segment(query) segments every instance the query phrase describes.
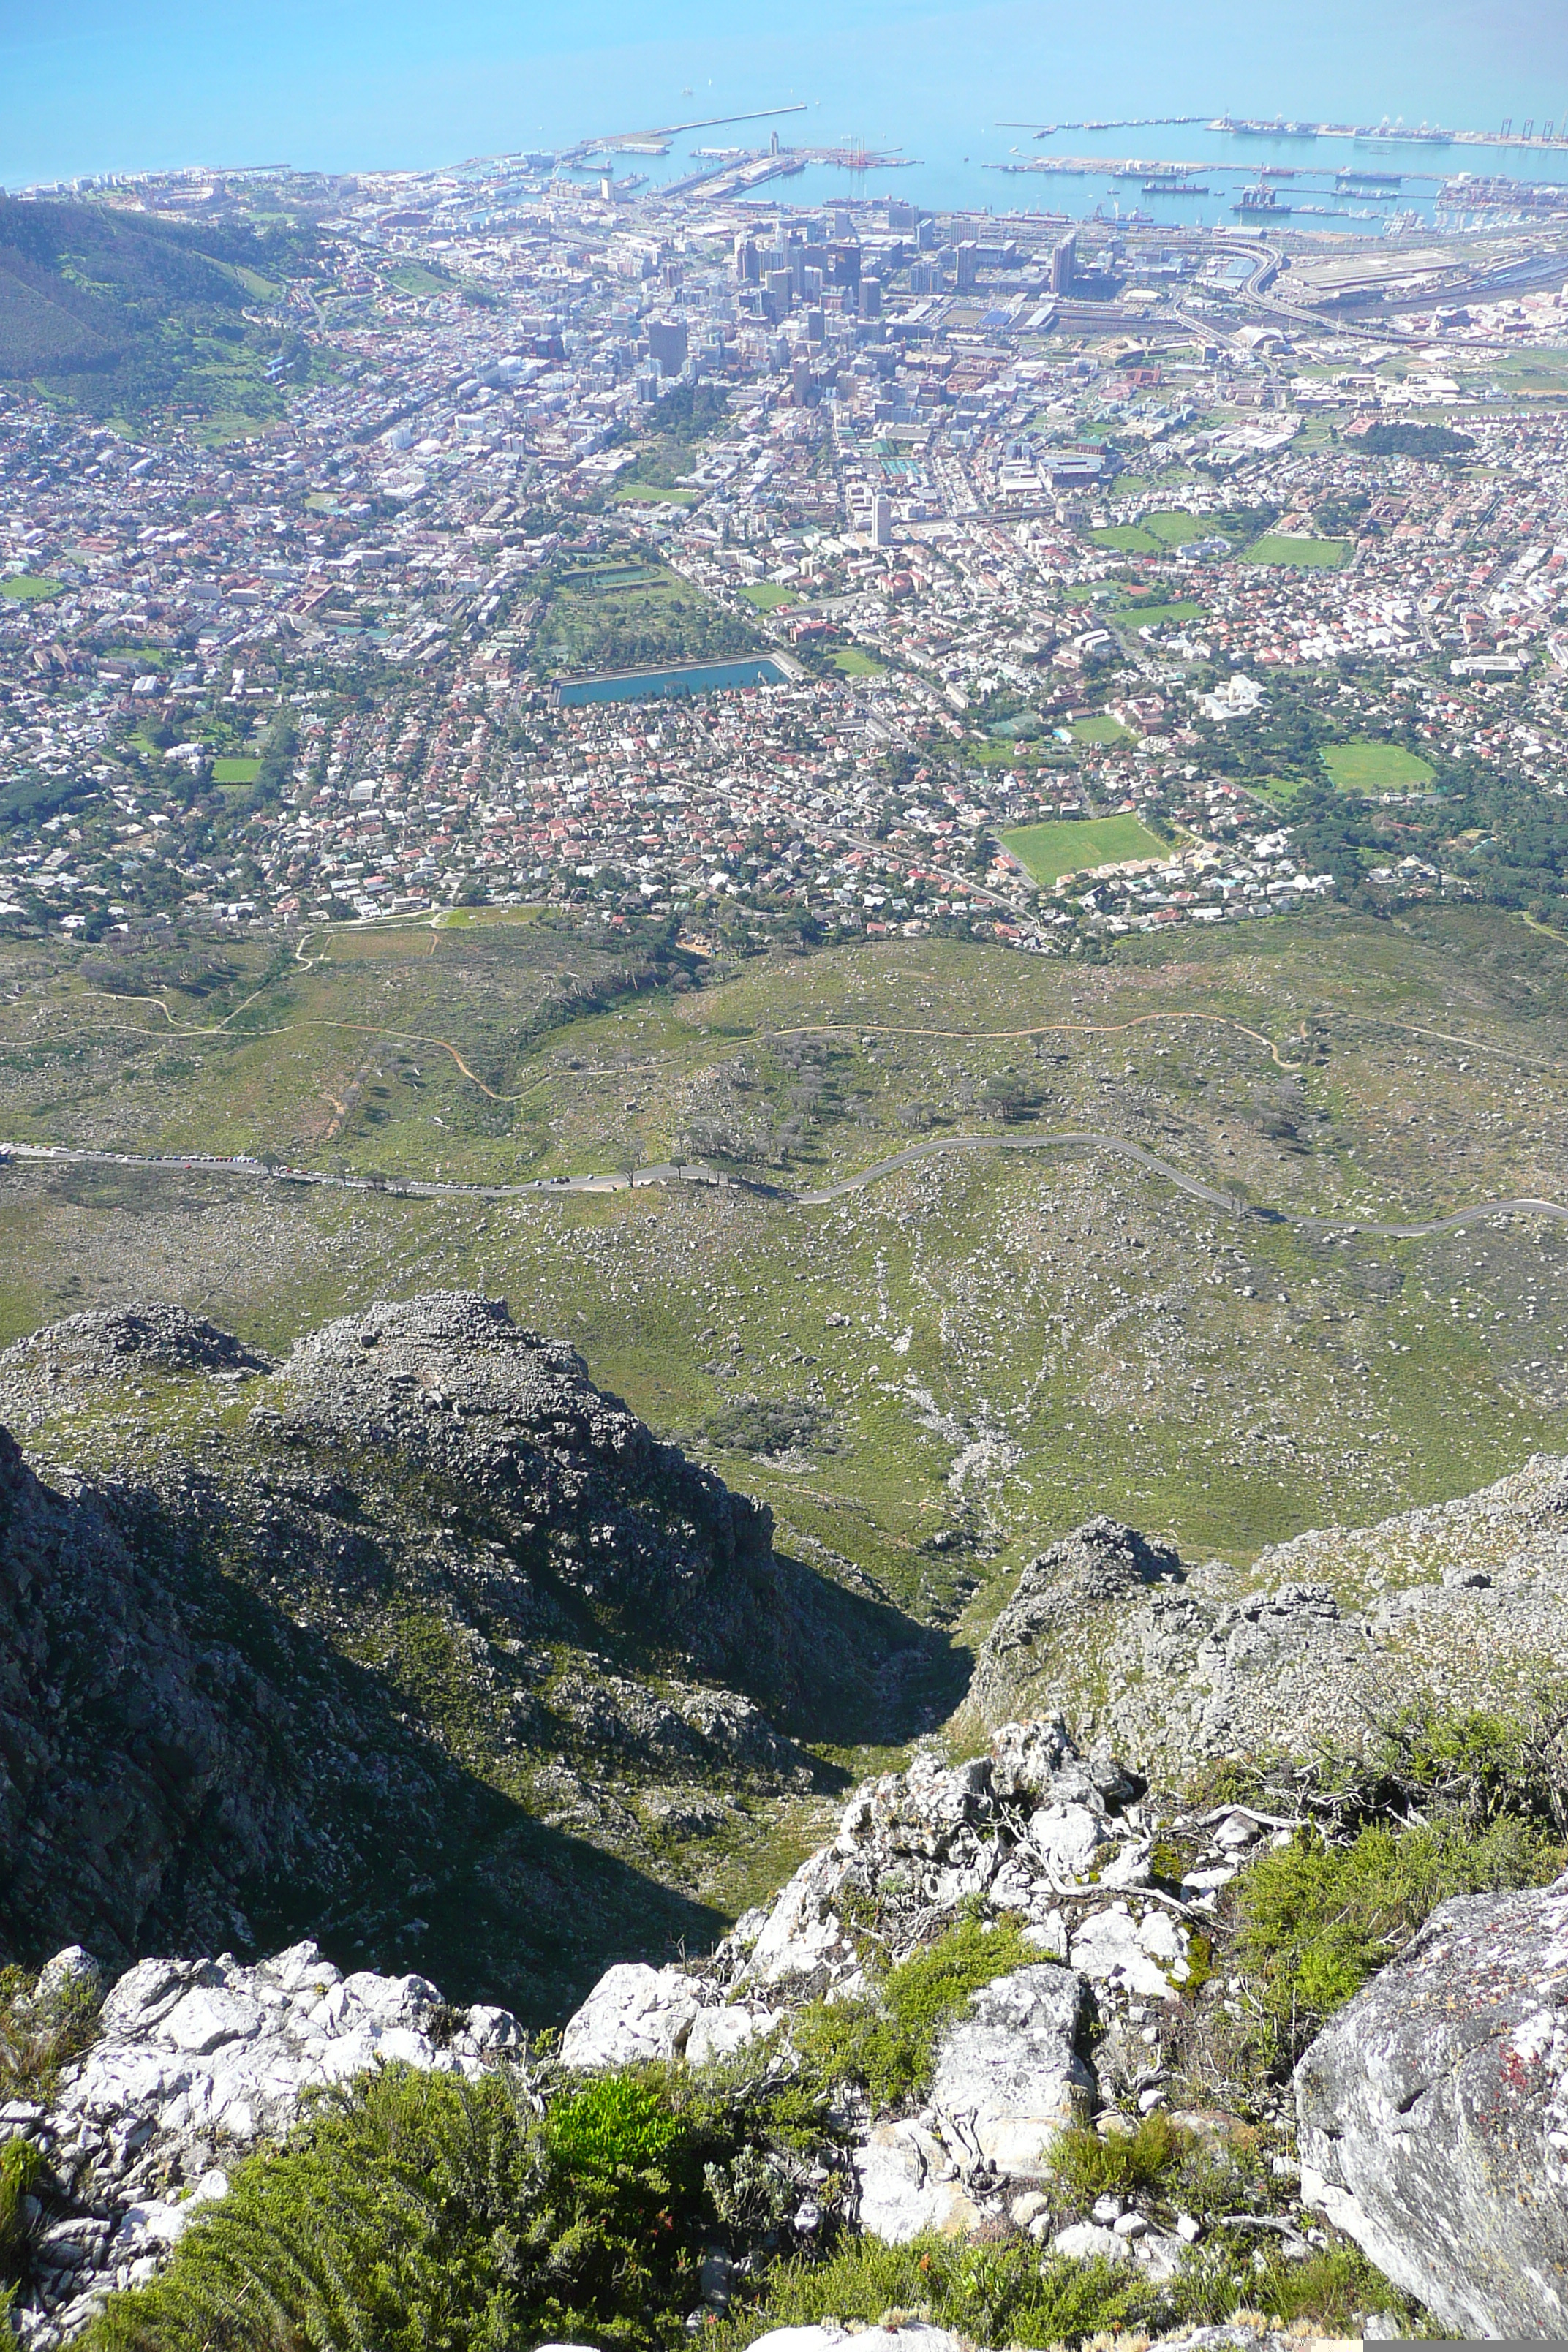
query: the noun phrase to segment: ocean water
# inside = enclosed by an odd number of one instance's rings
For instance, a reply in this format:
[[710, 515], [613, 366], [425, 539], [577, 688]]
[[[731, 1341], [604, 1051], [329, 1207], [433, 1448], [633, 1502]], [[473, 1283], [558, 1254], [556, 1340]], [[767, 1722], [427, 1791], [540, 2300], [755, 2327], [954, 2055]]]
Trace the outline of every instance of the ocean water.
[[[569, 9], [551, 0], [278, 0], [239, 8], [227, 0], [0, 0], [0, 184], [200, 163], [368, 168], [419, 167], [770, 107], [805, 106], [774, 121], [686, 133], [667, 161], [624, 166], [671, 177], [698, 144], [764, 143], [772, 127], [785, 144], [864, 144], [917, 161], [861, 174], [823, 166], [773, 184], [784, 203], [896, 190], [921, 203], [1080, 213], [1121, 201], [1170, 220], [1229, 216], [1227, 205], [1158, 197], [1099, 182], [1009, 176], [989, 167], [1042, 149], [1018, 123], [1230, 113], [1375, 122], [1385, 117], [1478, 130], [1568, 117], [1568, 10], [1554, 0], [1127, 0], [1115, 11], [1059, 0], [930, 7], [912, 0], [792, 0], [788, 8], [736, 8], [731, 0], [589, 0]], [[1203, 129], [1164, 125], [1110, 132], [1065, 131], [1049, 143], [1056, 152], [1235, 163], [1303, 162], [1300, 143], [1221, 141]], [[1394, 169], [1468, 167], [1568, 176], [1565, 158], [1461, 148], [1441, 157], [1379, 154]], [[1348, 148], [1315, 159], [1351, 162]]]

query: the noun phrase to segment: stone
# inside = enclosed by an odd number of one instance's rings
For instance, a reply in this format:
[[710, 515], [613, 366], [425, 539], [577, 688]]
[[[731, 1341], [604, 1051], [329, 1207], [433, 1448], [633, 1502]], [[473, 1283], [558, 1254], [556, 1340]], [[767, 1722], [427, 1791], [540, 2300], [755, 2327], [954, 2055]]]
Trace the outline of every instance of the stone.
[[1132, 2249], [1129, 2242], [1110, 2229], [1090, 2221], [1070, 2225], [1056, 2232], [1051, 2241], [1053, 2252], [1078, 2260], [1088, 2260], [1098, 2256], [1113, 2262], [1127, 2263], [1132, 2260]]
[[1181, 2237], [1149, 2229], [1132, 2241], [1134, 2257], [1140, 2267], [1153, 2284], [1167, 2284], [1180, 2273], [1188, 2250]]
[[868, 2233], [897, 2244], [929, 2231], [950, 2236], [968, 2235], [981, 2221], [981, 2211], [963, 2188], [956, 2163], [940, 2139], [919, 2122], [907, 2120], [874, 2126], [852, 2158], [859, 2186], [860, 2223]]
[[1542, 1891], [1459, 1897], [1439, 1905], [1414, 1941], [1329, 2022], [1301, 2059], [1295, 2078], [1302, 2197], [1353, 2238], [1384, 2273], [1459, 2335], [1479, 2338], [1568, 2337], [1568, 1874]]
[[1119, 1903], [1085, 1919], [1071, 1937], [1070, 1956], [1073, 1968], [1095, 1980], [1142, 1997], [1173, 2000], [1188, 1972], [1186, 1931], [1163, 1909], [1151, 1910], [1141, 1918], [1134, 1917], [1126, 1904]]
[[700, 2009], [691, 2022], [683, 2051], [689, 2063], [697, 2067], [731, 2057], [758, 2039], [765, 2039], [780, 2032], [787, 2022], [783, 2013], [736, 2006]]
[[1041, 2172], [1052, 2143], [1066, 2126], [1086, 2118], [1097, 2091], [1093, 2072], [1076, 2046], [1086, 2017], [1088, 1988], [1080, 1975], [1050, 1963], [1041, 1963], [1000, 1977], [971, 1995], [965, 2011], [945, 2031], [937, 2050], [930, 2100], [939, 2115], [961, 2128], [983, 2155], [1003, 2173], [1026, 2177]]
[[97, 2004], [102, 1994], [103, 1972], [97, 1959], [80, 1945], [73, 1943], [54, 1955], [40, 1969], [31, 1998], [33, 2010], [40, 2015], [52, 2016], [71, 2006], [85, 2003]]
[[26, 2123], [47, 2145], [73, 2158], [57, 2163], [64, 2202], [74, 2167], [88, 2159], [92, 2210], [50, 2221], [43, 2235], [37, 2278], [15, 2316], [22, 2346], [43, 2352], [79, 2331], [91, 2305], [126, 2275], [140, 2284], [153, 2274], [199, 2211], [229, 2193], [229, 2169], [213, 2152], [286, 2133], [310, 2088], [361, 2074], [385, 2059], [475, 2078], [483, 2069], [479, 2048], [516, 2049], [523, 2034], [510, 2011], [447, 2010], [427, 1979], [360, 1971], [344, 1979], [309, 1941], [248, 1969], [226, 1956], [212, 1960], [142, 1960], [123, 1974], [101, 2003], [97, 2041], [66, 2072], [50, 2107], [27, 2106]]
[[875, 2352], [973, 2352], [959, 2336], [919, 2320], [905, 2319], [890, 2325], [884, 2322], [873, 2331], [863, 2331], [852, 2337], [849, 2330], [832, 2321], [771, 2331], [754, 2340], [750, 2352], [835, 2352], [850, 2341], [860, 2343], [874, 2335]]
[[679, 1969], [655, 1969], [642, 1963], [625, 1963], [608, 1969], [563, 2031], [561, 2058], [566, 2066], [584, 2071], [600, 2071], [651, 2060], [668, 2060], [682, 2054], [689, 2030], [702, 2005], [700, 1989]]
[[1029, 1823], [1030, 1841], [1050, 1867], [1066, 1877], [1077, 1878], [1088, 1874], [1094, 1853], [1107, 1834], [1100, 1819], [1085, 1806], [1054, 1803], [1037, 1808]]

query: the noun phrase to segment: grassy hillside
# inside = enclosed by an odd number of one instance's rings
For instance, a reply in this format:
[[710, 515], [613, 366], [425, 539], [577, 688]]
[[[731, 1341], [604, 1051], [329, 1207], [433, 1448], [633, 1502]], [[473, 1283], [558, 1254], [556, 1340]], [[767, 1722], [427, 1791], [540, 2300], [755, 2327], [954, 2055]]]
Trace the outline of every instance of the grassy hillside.
[[574, 1338], [600, 1380], [770, 1504], [801, 1558], [850, 1559], [928, 1618], [993, 1608], [1007, 1570], [1063, 1528], [1102, 1508], [1204, 1553], [1243, 1558], [1308, 1524], [1352, 1523], [1472, 1488], [1568, 1440], [1568, 1237], [1549, 1220], [1517, 1218], [1418, 1240], [1339, 1237], [1279, 1221], [1278, 1211], [1399, 1222], [1504, 1195], [1563, 1198], [1568, 958], [1521, 924], [1477, 909], [1394, 926], [1305, 917], [1215, 939], [1152, 940], [1095, 971], [931, 940], [755, 961], [685, 993], [594, 949], [571, 931], [528, 920], [335, 934], [314, 968], [240, 946], [199, 998], [170, 970], [115, 972], [170, 1008], [106, 993], [93, 957], [13, 948], [0, 1032], [0, 1136], [120, 1148], [268, 1151], [317, 1168], [500, 1180], [621, 1168], [694, 1148], [770, 1186], [813, 1190], [923, 1141], [1100, 1130], [1140, 1144], [1186, 1175], [1251, 1199], [1263, 1215], [1213, 1209], [1146, 1169], [1082, 1147], [930, 1157], [823, 1207], [689, 1188], [485, 1203], [309, 1192], [225, 1176], [16, 1164], [0, 1174], [0, 1331], [8, 1337], [76, 1307], [147, 1294], [184, 1300], [264, 1343], [384, 1296], [470, 1282], [507, 1295], [521, 1318]]
[[284, 228], [263, 235], [232, 225], [185, 226], [93, 204], [15, 201], [0, 195], [0, 377], [30, 381], [97, 414], [139, 415], [175, 401], [200, 417], [221, 413], [258, 422], [281, 413], [282, 392], [266, 380], [265, 368], [282, 345], [281, 334], [245, 315], [262, 311], [290, 257], [302, 249], [303, 232]]

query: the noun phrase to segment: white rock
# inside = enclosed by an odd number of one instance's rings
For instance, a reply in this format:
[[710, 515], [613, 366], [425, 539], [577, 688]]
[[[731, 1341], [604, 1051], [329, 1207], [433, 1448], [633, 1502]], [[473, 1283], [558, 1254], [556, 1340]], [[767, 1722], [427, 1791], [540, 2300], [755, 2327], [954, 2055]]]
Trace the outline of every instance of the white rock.
[[1135, 2259], [1153, 2283], [1163, 2284], [1175, 2277], [1181, 2268], [1187, 2248], [1180, 2238], [1155, 2231], [1150, 2231], [1135, 2240], [1133, 2248]]
[[981, 2221], [979, 2210], [964, 2190], [949, 2150], [931, 2131], [911, 2119], [874, 2127], [852, 2158], [860, 2185], [860, 2221], [866, 2232], [897, 2244], [927, 2231], [953, 2236], [968, 2234]]
[[158, 2036], [178, 2050], [198, 2055], [209, 2054], [227, 2043], [252, 2040], [262, 2025], [263, 2011], [258, 2002], [242, 1995], [198, 1989], [183, 1998], [158, 2025]]
[[1135, 1888], [1148, 1885], [1152, 1875], [1147, 1842], [1140, 1840], [1121, 1846], [1113, 1857], [1099, 1865], [1098, 1883], [1110, 1889]]
[[53, 1956], [40, 1969], [32, 1996], [32, 2006], [40, 2012], [51, 2012], [71, 2000], [97, 1996], [101, 1988], [101, 1971], [98, 1961], [80, 1945], [70, 1945]]
[[466, 2037], [475, 2049], [481, 2051], [516, 2048], [521, 2041], [521, 2032], [514, 2016], [501, 2008], [487, 2005], [477, 2005], [469, 2011]]
[[1113, 2230], [1089, 2221], [1071, 2225], [1055, 2233], [1051, 2242], [1053, 2252], [1077, 2259], [1088, 2259], [1097, 2255], [1117, 2262], [1130, 2262], [1132, 2258], [1132, 2248], [1125, 2238], [1118, 2236]]
[[654, 2059], [669, 2059], [680, 2054], [701, 2004], [698, 1988], [678, 1969], [657, 1970], [641, 1963], [620, 1964], [608, 1970], [569, 2021], [563, 2034], [560, 2057], [566, 2067], [594, 2072]]
[[1071, 1965], [1097, 1982], [1120, 1984], [1123, 1989], [1139, 1996], [1173, 2000], [1187, 1972], [1185, 1931], [1163, 1911], [1152, 1911], [1141, 1921], [1132, 1918], [1125, 1904], [1119, 1904], [1083, 1921], [1071, 1939]]
[[1066, 1918], [1059, 1908], [1052, 1910], [1043, 1920], [1036, 1921], [1022, 1931], [1022, 1940], [1046, 1955], [1065, 1964], [1068, 1958], [1069, 1938]]
[[1039, 2172], [1051, 2144], [1065, 2127], [1085, 2116], [1096, 2087], [1094, 2075], [1074, 2047], [1087, 1990], [1081, 1977], [1073, 1971], [1043, 1962], [998, 1979], [971, 1996], [966, 2011], [945, 2032], [938, 2049], [931, 2092], [931, 2106], [963, 2130], [1003, 2172], [1026, 2176]]
[[[865, 2334], [875, 2338], [875, 2352], [968, 2352], [960, 2337], [924, 2323], [911, 2319], [896, 2326], [881, 2326]], [[835, 2352], [851, 2339], [848, 2331], [836, 2323], [828, 2322], [816, 2326], [777, 2329], [755, 2339], [750, 2352]]]
[[1079, 1878], [1088, 1874], [1095, 1851], [1105, 1840], [1104, 1825], [1095, 1814], [1081, 1805], [1055, 1803], [1038, 1808], [1030, 1819], [1029, 1841], [1058, 1874]]
[[745, 1971], [746, 1978], [770, 1987], [797, 1979], [826, 1983], [858, 1966], [858, 1955], [834, 1906], [849, 1865], [846, 1857], [833, 1847], [811, 1858], [797, 1870], [776, 1900], [752, 1946]]
[[777, 2032], [785, 2022], [783, 2014], [737, 2006], [700, 2009], [694, 2017], [687, 2037], [684, 2053], [689, 2063], [697, 2066], [729, 2057], [756, 2040], [767, 2038]]

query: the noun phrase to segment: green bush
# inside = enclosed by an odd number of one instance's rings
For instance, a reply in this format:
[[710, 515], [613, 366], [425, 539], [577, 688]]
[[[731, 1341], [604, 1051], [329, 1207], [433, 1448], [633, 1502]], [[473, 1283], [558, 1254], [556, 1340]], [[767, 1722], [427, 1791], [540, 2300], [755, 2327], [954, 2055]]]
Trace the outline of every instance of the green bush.
[[1177, 2127], [1167, 2116], [1157, 2111], [1141, 2119], [1132, 2130], [1103, 2137], [1087, 2126], [1073, 2126], [1058, 2134], [1051, 2146], [1049, 2161], [1052, 2177], [1079, 2204], [1090, 2204], [1101, 2194], [1117, 2193], [1126, 2197], [1160, 2189], [1179, 2174], [1196, 2145], [1191, 2135]]
[[764, 2053], [704, 2076], [649, 2068], [566, 2085], [549, 2107], [527, 2073], [500, 2068], [475, 2082], [391, 2065], [322, 2095], [282, 2150], [255, 2157], [237, 2170], [228, 2196], [191, 2224], [162, 2279], [111, 2300], [85, 2339], [85, 2352], [504, 2352], [543, 2339], [642, 2348], [682, 2341], [703, 2252], [733, 2231], [774, 2235], [802, 2193], [806, 2158], [830, 2147], [823, 2095], [807, 2084], [781, 2082]]
[[796, 2046], [819, 2067], [827, 2083], [854, 2082], [863, 2086], [879, 2107], [896, 2106], [920, 2095], [929, 2087], [937, 2042], [944, 2027], [963, 2007], [971, 1994], [1000, 1976], [1025, 1966], [1039, 1964], [1044, 1957], [1016, 1925], [965, 1919], [930, 1946], [878, 1976], [859, 1999], [816, 2004], [804, 2013], [794, 2031]]
[[86, 1984], [72, 1984], [45, 2011], [35, 2006], [36, 1976], [14, 1967], [0, 1968], [0, 2098], [51, 2098], [58, 2088], [62, 2068], [88, 2049], [96, 2033], [100, 1999]]
[[545, 2137], [556, 2163], [593, 2179], [613, 2179], [617, 2174], [657, 2166], [680, 2131], [680, 2126], [651, 2084], [628, 2074], [614, 2074], [600, 2077], [584, 2089], [558, 2102], [550, 2111]]
[[22, 2278], [30, 2234], [26, 2201], [35, 2190], [47, 2165], [40, 2150], [29, 2141], [16, 2137], [0, 2148], [0, 2315], [7, 2308], [4, 2294]]
[[1450, 1818], [1396, 1831], [1382, 1822], [1370, 1823], [1349, 1844], [1331, 1845], [1316, 1828], [1300, 1830], [1288, 1845], [1265, 1853], [1238, 1881], [1237, 1955], [1251, 1987], [1271, 2064], [1292, 2063], [1327, 2017], [1344, 2003], [1419, 1927], [1437, 1904], [1454, 1895], [1544, 1885], [1563, 1869], [1568, 1853], [1530, 1822], [1501, 1815], [1474, 1832]]
[[1160, 2294], [1123, 2266], [1099, 2258], [1085, 2263], [1045, 2256], [1026, 2241], [981, 2245], [929, 2235], [895, 2247], [871, 2237], [855, 2238], [826, 2263], [797, 2260], [778, 2265], [768, 2279], [763, 2301], [730, 2323], [716, 2339], [716, 2352], [740, 2352], [756, 2337], [776, 2327], [813, 2325], [829, 2317], [870, 2326], [895, 2314], [919, 2315], [975, 2344], [1040, 2347], [1079, 2341], [1101, 2331], [1149, 2325], [1161, 2315]]

